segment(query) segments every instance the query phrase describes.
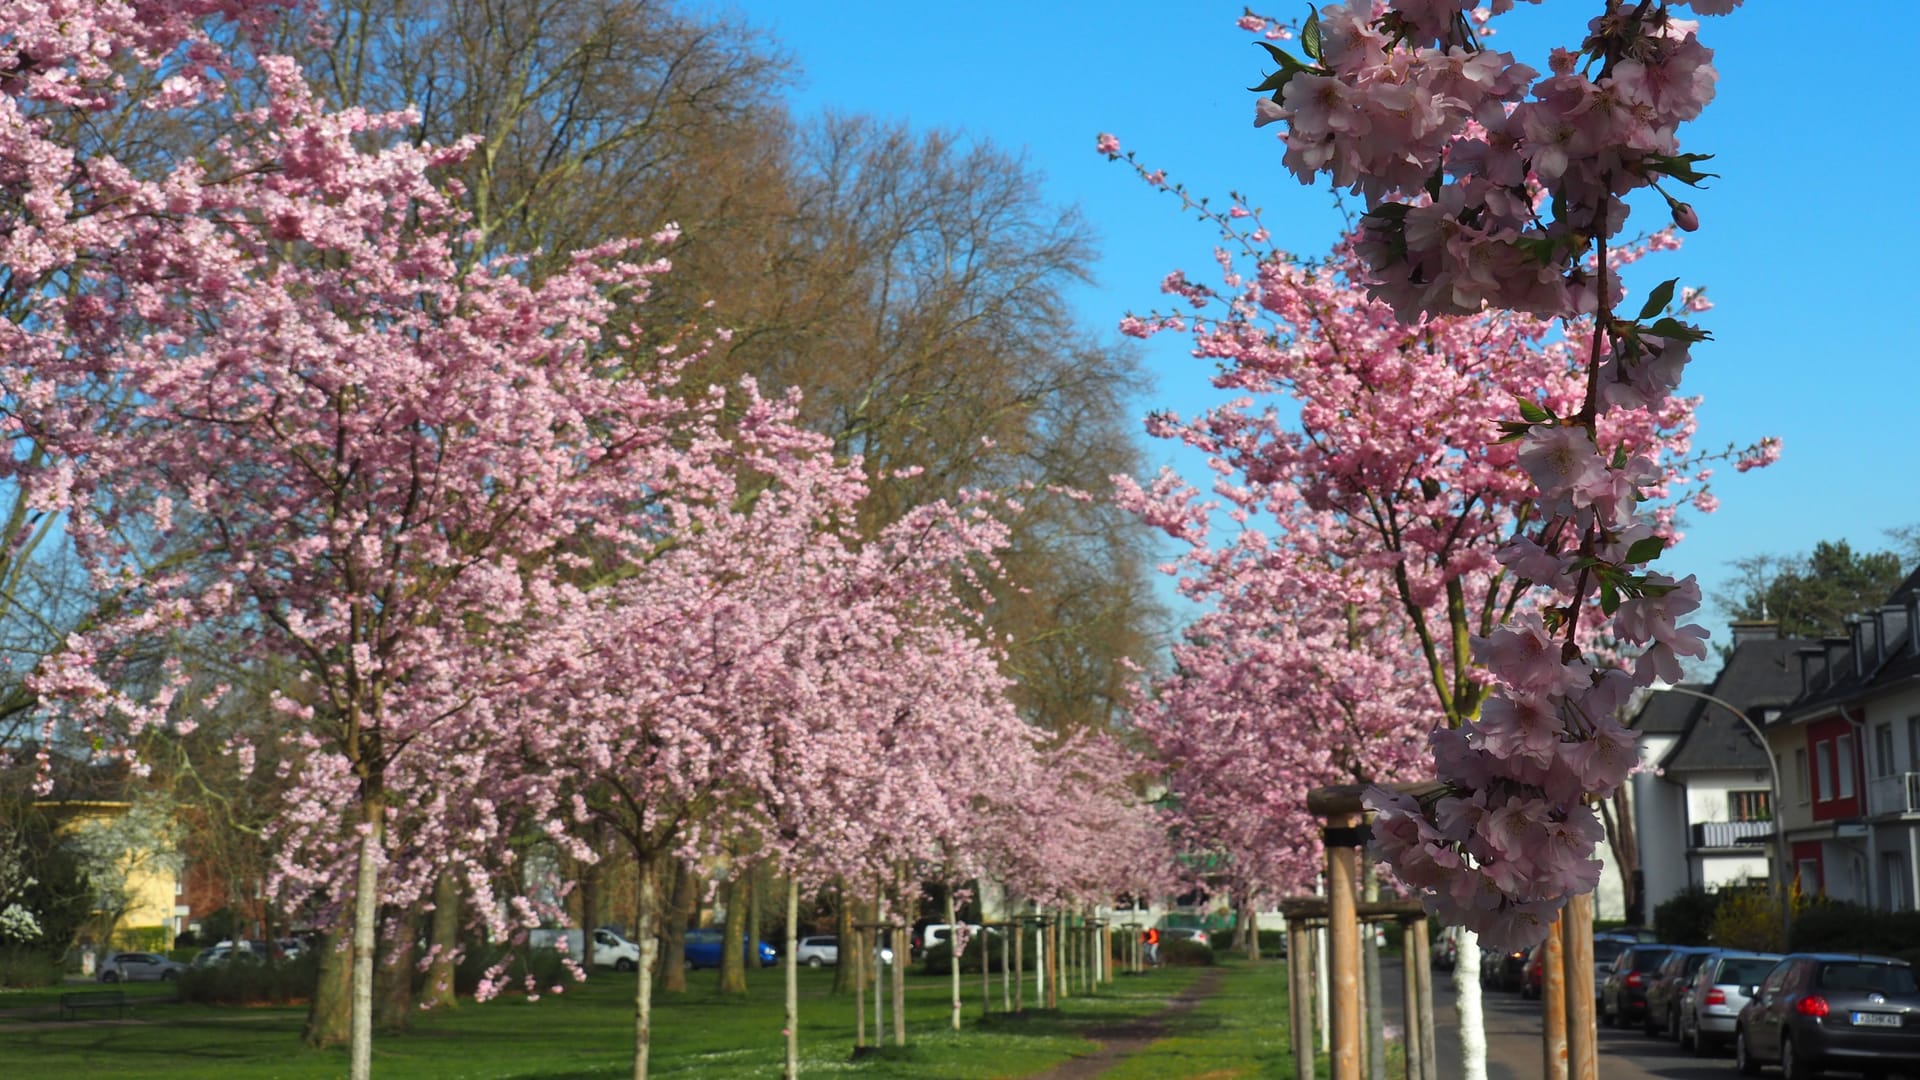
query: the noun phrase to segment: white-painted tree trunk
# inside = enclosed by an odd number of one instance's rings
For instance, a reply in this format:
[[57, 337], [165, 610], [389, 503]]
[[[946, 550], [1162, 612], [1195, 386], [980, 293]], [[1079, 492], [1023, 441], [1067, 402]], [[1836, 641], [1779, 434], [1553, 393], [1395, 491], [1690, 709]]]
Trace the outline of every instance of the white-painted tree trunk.
[[1481, 957], [1477, 934], [1469, 930], [1461, 929], [1454, 972], [1461, 1052], [1461, 1080], [1487, 1080], [1486, 1060], [1487, 1048], [1482, 1004], [1480, 975]]
[[355, 898], [352, 958], [350, 1022], [350, 1077], [354, 1080], [370, 1080], [374, 967], [376, 948], [376, 923], [379, 904], [379, 886], [384, 824], [382, 804], [378, 798], [365, 798], [363, 802], [363, 823], [366, 830], [361, 839]]
[[798, 1032], [798, 945], [799, 889], [797, 877], [789, 875], [786, 900], [785, 989], [785, 1002], [786, 1080], [795, 1080], [799, 1075]]
[[636, 940], [640, 953], [637, 976], [635, 1004], [633, 1080], [647, 1080], [649, 1065], [653, 979], [659, 956], [658, 933], [658, 906], [655, 858], [637, 859], [638, 877], [638, 894], [636, 904]]
[[951, 889], [949, 885], [945, 901], [945, 914], [950, 947], [951, 1009], [951, 1026], [953, 1031], [960, 1032], [962, 1025], [962, 997], [960, 937], [958, 932]]

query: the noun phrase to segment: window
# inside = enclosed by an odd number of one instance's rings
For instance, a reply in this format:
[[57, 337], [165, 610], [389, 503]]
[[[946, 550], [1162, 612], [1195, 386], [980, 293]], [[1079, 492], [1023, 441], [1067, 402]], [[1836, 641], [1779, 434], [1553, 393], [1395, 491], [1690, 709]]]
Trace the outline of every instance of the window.
[[1798, 747], [1794, 752], [1795, 775], [1797, 784], [1798, 800], [1803, 805], [1809, 801], [1810, 788], [1807, 749]]
[[1853, 739], [1851, 734], [1841, 734], [1835, 741], [1835, 752], [1838, 783], [1838, 798], [1847, 799], [1854, 797], [1855, 771], [1853, 752]]
[[1895, 770], [1893, 727], [1891, 722], [1883, 722], [1874, 727], [1874, 775], [1882, 777], [1892, 775]]
[[1823, 802], [1832, 799], [1832, 744], [1826, 740], [1815, 744], [1816, 799]]
[[1903, 853], [1887, 851], [1881, 853], [1880, 879], [1883, 887], [1883, 908], [1892, 911], [1905, 911], [1911, 909], [1911, 882]]
[[1770, 792], [1765, 790], [1728, 791], [1730, 820], [1736, 822], [1762, 822], [1771, 820]]
[[1920, 772], [1920, 716], [1912, 716], [1907, 719], [1907, 771]]

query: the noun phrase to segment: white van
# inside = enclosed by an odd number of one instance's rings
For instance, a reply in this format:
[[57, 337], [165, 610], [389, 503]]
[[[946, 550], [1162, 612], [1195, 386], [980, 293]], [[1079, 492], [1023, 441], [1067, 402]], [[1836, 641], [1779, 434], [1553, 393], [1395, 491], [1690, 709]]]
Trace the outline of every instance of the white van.
[[[630, 972], [639, 969], [640, 950], [637, 944], [606, 928], [593, 931], [594, 947], [592, 962], [595, 966], [610, 967], [623, 972]], [[529, 947], [560, 949], [563, 935], [565, 940], [565, 955], [577, 958], [583, 955], [582, 931], [578, 929], [537, 929], [529, 931]]]

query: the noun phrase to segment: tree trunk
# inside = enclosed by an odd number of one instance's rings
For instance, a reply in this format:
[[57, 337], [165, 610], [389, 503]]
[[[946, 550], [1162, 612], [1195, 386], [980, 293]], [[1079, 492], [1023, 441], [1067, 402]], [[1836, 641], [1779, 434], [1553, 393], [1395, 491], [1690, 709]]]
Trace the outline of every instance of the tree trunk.
[[725, 886], [726, 915], [722, 937], [721, 961], [716, 989], [723, 994], [742, 994], [746, 992], [745, 953], [742, 943], [746, 935], [748, 910], [747, 895], [750, 886], [744, 873], [737, 866]]
[[957, 927], [951, 886], [946, 891], [944, 912], [947, 923], [951, 957], [950, 972], [951, 998], [951, 1026], [954, 1031], [959, 1032], [962, 1026], [962, 999], [960, 938]]
[[418, 928], [417, 912], [411, 909], [397, 910], [389, 909], [388, 925], [393, 926], [396, 939], [383, 942], [379, 952], [375, 976], [375, 1019], [378, 1030], [385, 1032], [403, 1032], [409, 1029], [415, 1006], [413, 986]]
[[835, 969], [832, 993], [837, 995], [846, 993], [850, 988], [857, 997], [863, 989], [857, 976], [858, 968], [849, 964], [846, 951], [854, 942], [854, 904], [848, 894], [845, 885], [842, 881], [836, 891], [837, 898], [836, 937], [841, 944], [841, 959]]
[[633, 1080], [646, 1080], [649, 1066], [653, 979], [654, 971], [659, 955], [657, 921], [658, 914], [657, 855], [636, 853], [637, 886], [635, 939], [640, 952], [636, 981], [634, 1040]]
[[683, 860], [673, 859], [671, 865], [674, 875], [671, 905], [664, 914], [663, 927], [659, 937], [662, 943], [663, 955], [659, 965], [661, 990], [670, 993], [685, 993], [687, 989], [685, 946], [687, 926], [697, 899], [697, 882], [691, 866]]
[[1477, 933], [1462, 928], [1460, 932], [1454, 974], [1461, 1054], [1461, 1080], [1487, 1080], [1486, 1059], [1487, 1046], [1482, 1007], [1480, 979], [1480, 950]]
[[436, 880], [429, 934], [429, 945], [432, 955], [421, 994], [421, 1005], [430, 1008], [451, 1008], [457, 1005], [454, 955], [457, 950], [461, 899], [459, 879], [451, 868], [442, 871]]
[[785, 979], [785, 1021], [786, 1057], [785, 1074], [786, 1080], [796, 1080], [799, 1074], [798, 1035], [798, 944], [799, 888], [797, 876], [789, 875], [786, 892]]
[[[1364, 1033], [1366, 1042], [1367, 1070], [1371, 1080], [1386, 1080], [1386, 1060], [1384, 1034], [1384, 1000], [1378, 940], [1375, 924], [1362, 923], [1365, 1008]], [[1370, 902], [1379, 900], [1378, 878], [1374, 863], [1364, 857], [1363, 899]]]
[[1646, 922], [1638, 887], [1638, 855], [1630, 797], [1630, 784], [1621, 784], [1609, 800], [1595, 802], [1603, 824], [1605, 836], [1621, 881], [1624, 912], [1630, 923], [1640, 924]]
[[351, 1080], [371, 1080], [371, 1053], [377, 916], [379, 905], [380, 865], [384, 832], [384, 801], [376, 790], [362, 795], [364, 833], [360, 843], [358, 877], [354, 899], [354, 926], [353, 933], [350, 1074]]
[[309, 1006], [309, 1012], [302, 1034], [302, 1042], [310, 1048], [324, 1048], [345, 1044], [350, 1036], [351, 965], [348, 932], [337, 928], [328, 932], [320, 945], [318, 979]]
[[747, 906], [747, 927], [745, 936], [747, 943], [747, 968], [758, 969], [760, 962], [759, 946], [764, 937], [766, 924], [765, 899], [766, 891], [773, 883], [766, 864], [762, 863], [754, 866], [745, 876], [749, 886]]

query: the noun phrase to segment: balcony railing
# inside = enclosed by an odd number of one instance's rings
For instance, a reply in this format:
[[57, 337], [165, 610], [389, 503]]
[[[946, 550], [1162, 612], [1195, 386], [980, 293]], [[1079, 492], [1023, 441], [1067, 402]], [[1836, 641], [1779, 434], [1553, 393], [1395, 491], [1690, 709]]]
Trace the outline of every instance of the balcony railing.
[[1870, 815], [1920, 813], [1920, 772], [1904, 772], [1870, 779], [1868, 786], [1868, 811]]
[[1748, 822], [1717, 822], [1697, 823], [1692, 826], [1692, 846], [1699, 848], [1718, 848], [1762, 843], [1773, 834], [1773, 823], [1769, 821]]

